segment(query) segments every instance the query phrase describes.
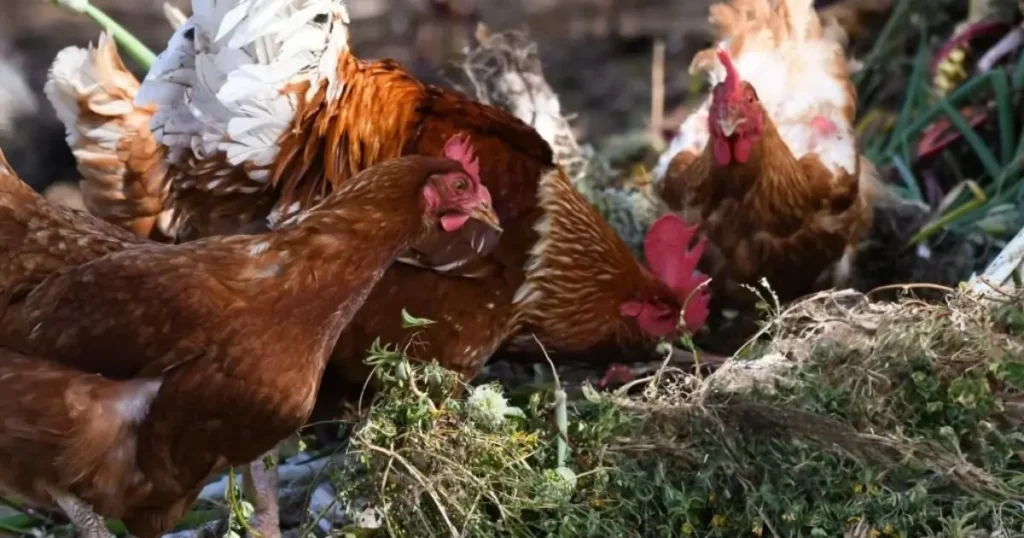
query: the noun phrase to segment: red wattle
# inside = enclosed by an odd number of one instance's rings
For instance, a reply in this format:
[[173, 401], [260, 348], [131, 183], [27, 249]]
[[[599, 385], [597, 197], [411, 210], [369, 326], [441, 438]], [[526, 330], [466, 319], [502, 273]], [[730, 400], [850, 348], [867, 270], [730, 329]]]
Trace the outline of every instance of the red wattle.
[[732, 159], [732, 152], [728, 140], [719, 138], [713, 138], [713, 151], [716, 161], [721, 165], [726, 165], [730, 163]]
[[464, 214], [449, 214], [441, 217], [442, 228], [447, 232], [451, 232], [460, 228], [469, 220], [469, 216]]
[[741, 138], [735, 142], [732, 148], [733, 158], [739, 163], [746, 163], [749, 159], [752, 147], [751, 141]]

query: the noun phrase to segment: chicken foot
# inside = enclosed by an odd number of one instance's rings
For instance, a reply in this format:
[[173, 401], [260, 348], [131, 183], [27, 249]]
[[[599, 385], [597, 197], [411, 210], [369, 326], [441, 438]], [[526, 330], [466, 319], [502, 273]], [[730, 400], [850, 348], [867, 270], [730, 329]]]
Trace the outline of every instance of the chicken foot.
[[79, 538], [114, 538], [113, 534], [107, 529], [104, 519], [100, 516], [85, 502], [72, 494], [50, 491], [52, 497], [71, 522], [78, 534]]
[[[276, 446], [261, 458], [246, 465], [243, 474], [243, 485], [245, 497], [253, 504], [254, 512], [250, 520], [250, 524], [254, 531], [262, 538], [281, 538], [279, 517], [278, 484], [278, 469], [276, 464], [279, 456], [279, 450]], [[274, 461], [274, 465], [268, 468], [265, 461]]]

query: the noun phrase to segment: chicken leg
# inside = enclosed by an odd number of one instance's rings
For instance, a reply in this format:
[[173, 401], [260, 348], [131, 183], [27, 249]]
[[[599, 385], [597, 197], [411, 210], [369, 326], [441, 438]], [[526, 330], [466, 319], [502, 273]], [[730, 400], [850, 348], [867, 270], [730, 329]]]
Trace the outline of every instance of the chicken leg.
[[86, 503], [74, 495], [51, 491], [50, 493], [59, 507], [63, 510], [76, 530], [80, 538], [114, 538], [113, 534], [107, 529], [104, 519], [100, 516]]
[[[250, 520], [250, 524], [255, 532], [263, 538], [281, 538], [279, 519], [278, 486], [278, 473], [276, 463], [279, 457], [279, 449], [275, 447], [259, 459], [250, 463], [243, 471], [243, 485], [245, 495], [254, 506], [254, 512]], [[265, 462], [269, 459], [276, 464], [268, 468]]]

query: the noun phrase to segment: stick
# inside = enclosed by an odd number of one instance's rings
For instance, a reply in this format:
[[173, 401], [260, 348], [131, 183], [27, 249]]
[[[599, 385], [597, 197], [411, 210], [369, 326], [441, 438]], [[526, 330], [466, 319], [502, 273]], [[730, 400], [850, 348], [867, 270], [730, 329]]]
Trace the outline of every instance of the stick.
[[50, 0], [53, 4], [66, 9], [87, 15], [106, 31], [112, 34], [118, 45], [141, 67], [148, 71], [156, 59], [156, 55], [132, 34], [100, 9], [90, 4], [89, 0]]
[[650, 142], [653, 147], [660, 149], [665, 145], [661, 132], [664, 122], [665, 94], [665, 74], [666, 48], [664, 40], [660, 39], [654, 42], [652, 65], [652, 90], [651, 97]]

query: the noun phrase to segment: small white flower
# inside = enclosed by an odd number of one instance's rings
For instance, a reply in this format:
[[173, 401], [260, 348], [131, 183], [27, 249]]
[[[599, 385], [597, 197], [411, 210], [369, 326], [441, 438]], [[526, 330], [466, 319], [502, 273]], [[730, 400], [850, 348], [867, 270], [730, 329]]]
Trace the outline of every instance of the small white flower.
[[476, 424], [484, 428], [492, 431], [501, 427], [504, 423], [509, 406], [500, 389], [493, 385], [482, 385], [472, 388], [467, 401], [469, 419]]

